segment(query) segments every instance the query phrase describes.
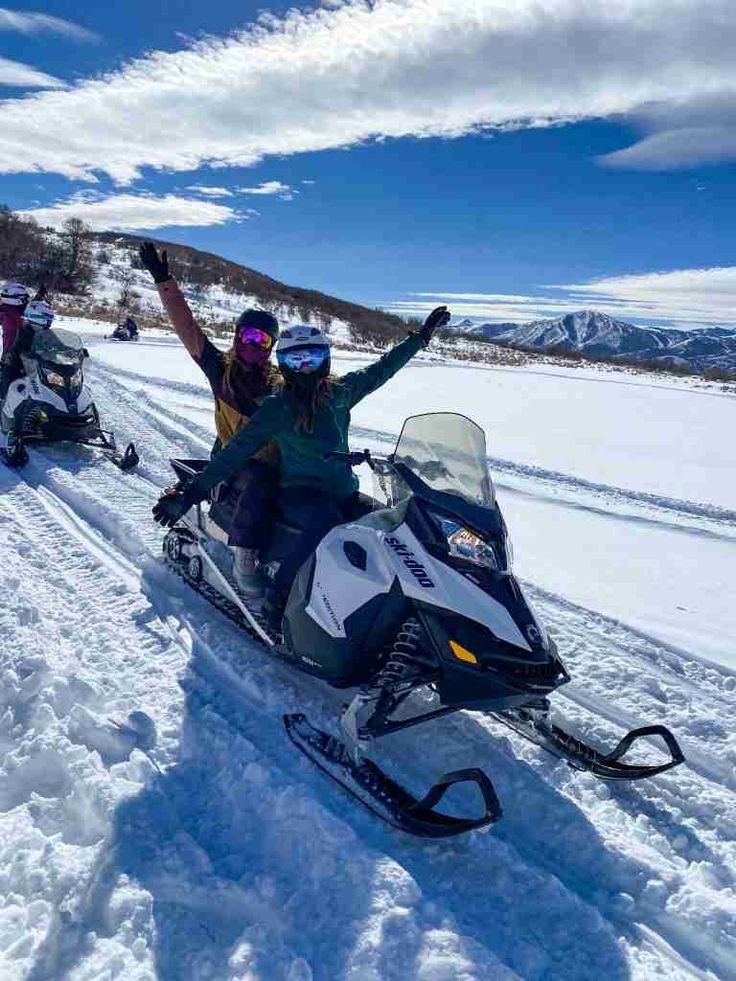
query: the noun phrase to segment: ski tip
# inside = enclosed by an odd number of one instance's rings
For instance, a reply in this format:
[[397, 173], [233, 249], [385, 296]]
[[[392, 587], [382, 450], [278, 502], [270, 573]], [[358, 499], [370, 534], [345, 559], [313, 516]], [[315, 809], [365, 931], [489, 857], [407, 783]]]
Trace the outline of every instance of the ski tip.
[[118, 463], [119, 468], [124, 472], [134, 469], [140, 462], [140, 458], [134, 443], [132, 442], [128, 444], [122, 457]]

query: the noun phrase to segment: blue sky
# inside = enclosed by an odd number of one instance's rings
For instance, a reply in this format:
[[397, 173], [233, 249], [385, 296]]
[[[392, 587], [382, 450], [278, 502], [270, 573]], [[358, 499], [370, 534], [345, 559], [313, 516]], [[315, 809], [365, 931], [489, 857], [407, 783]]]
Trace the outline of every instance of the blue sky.
[[125, 5], [48, 0], [36, 8], [0, 8], [0, 82], [0, 130], [1, 201], [51, 223], [75, 212], [98, 227], [125, 227], [216, 251], [283, 280], [369, 304], [417, 314], [446, 298], [459, 317], [523, 320], [593, 305], [627, 319], [688, 325], [735, 324], [736, 272], [733, 263], [736, 74], [732, 58], [736, 15], [725, 1], [636, 0], [618, 17], [594, 0], [520, 0], [511, 14], [496, 0], [382, 0], [374, 5], [334, 2], [287, 15], [287, 4], [269, 4], [270, 23], [255, 26], [262, 6], [216, 0], [199, 6], [177, 0], [126, 0]]

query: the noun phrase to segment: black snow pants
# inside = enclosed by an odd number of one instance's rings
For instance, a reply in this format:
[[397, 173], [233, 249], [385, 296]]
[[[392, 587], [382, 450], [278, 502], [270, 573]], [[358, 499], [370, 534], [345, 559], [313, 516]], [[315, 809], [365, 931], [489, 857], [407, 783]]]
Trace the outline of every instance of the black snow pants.
[[278, 592], [285, 598], [301, 565], [316, 548], [324, 536], [333, 528], [340, 524], [359, 519], [373, 510], [375, 503], [371, 498], [358, 492], [339, 502], [329, 501], [321, 491], [311, 487], [290, 487], [281, 490], [278, 505], [279, 515], [290, 525], [298, 528], [303, 533], [297, 545], [282, 561], [275, 579], [275, 585]]
[[260, 550], [264, 546], [270, 535], [278, 474], [276, 469], [258, 461], [250, 460], [227, 485], [222, 499], [214, 502], [211, 512], [212, 518], [223, 527], [229, 528], [228, 545]]

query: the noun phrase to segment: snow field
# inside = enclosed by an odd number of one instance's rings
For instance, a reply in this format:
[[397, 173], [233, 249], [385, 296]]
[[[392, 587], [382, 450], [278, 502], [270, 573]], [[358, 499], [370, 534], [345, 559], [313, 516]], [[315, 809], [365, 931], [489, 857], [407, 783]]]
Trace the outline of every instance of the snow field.
[[[582, 775], [479, 715], [467, 713], [389, 738], [381, 761], [418, 791], [446, 770], [479, 764], [493, 777], [504, 805], [504, 819], [489, 832], [442, 844], [425, 844], [386, 829], [331, 786], [292, 747], [281, 728], [281, 713], [303, 709], [317, 725], [328, 725], [344, 698], [273, 663], [158, 562], [161, 534], [149, 519], [150, 506], [169, 478], [168, 455], [206, 453], [213, 428], [207, 392], [172, 345], [164, 352], [137, 345], [95, 345], [89, 376], [105, 423], [116, 431], [120, 443], [135, 437], [144, 462], [138, 474], [122, 475], [91, 452], [59, 448], [36, 450], [24, 479], [0, 472], [0, 588], [7, 599], [0, 614], [0, 735], [4, 753], [0, 781], [0, 976], [11, 978], [373, 979], [724, 978], [735, 976], [736, 740], [733, 733], [734, 673], [683, 647], [644, 635], [621, 617], [579, 600], [580, 585], [555, 578], [589, 537], [593, 504], [622, 530], [635, 514], [642, 552], [648, 535], [721, 545], [733, 528], [721, 511], [681, 512], [621, 494], [576, 489], [572, 479], [554, 494], [552, 477], [505, 475], [509, 481], [557, 500], [555, 513], [522, 509], [512, 520], [536, 528], [539, 555], [547, 554], [543, 526], [565, 513], [572, 537], [557, 563], [548, 556], [543, 584], [530, 588], [535, 607], [556, 638], [575, 683], [555, 700], [568, 723], [610, 747], [625, 726], [665, 720], [682, 739], [688, 764], [644, 784], [611, 786]], [[407, 405], [384, 422], [382, 395], [367, 403], [356, 445], [383, 441], [420, 402], [407, 372]], [[606, 485], [590, 461], [583, 478]], [[543, 466], [564, 473], [560, 460], [550, 456]], [[517, 544], [517, 565], [531, 544]]]

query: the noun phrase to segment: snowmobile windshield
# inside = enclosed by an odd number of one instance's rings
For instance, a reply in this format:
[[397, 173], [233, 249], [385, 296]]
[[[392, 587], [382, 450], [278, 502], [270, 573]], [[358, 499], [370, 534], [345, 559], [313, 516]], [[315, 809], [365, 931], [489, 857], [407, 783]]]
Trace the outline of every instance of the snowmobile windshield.
[[394, 461], [404, 465], [434, 491], [460, 496], [472, 504], [489, 507], [495, 507], [495, 496], [487, 460], [485, 436], [481, 428], [465, 416], [452, 413], [434, 413], [410, 417], [404, 424], [394, 455]]
[[84, 346], [80, 336], [76, 333], [60, 329], [49, 329], [36, 332], [32, 346], [32, 355], [46, 364], [60, 366], [72, 366], [80, 364], [83, 359]]

